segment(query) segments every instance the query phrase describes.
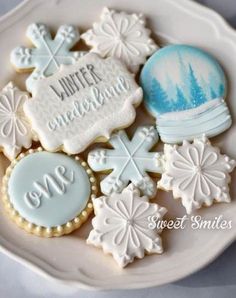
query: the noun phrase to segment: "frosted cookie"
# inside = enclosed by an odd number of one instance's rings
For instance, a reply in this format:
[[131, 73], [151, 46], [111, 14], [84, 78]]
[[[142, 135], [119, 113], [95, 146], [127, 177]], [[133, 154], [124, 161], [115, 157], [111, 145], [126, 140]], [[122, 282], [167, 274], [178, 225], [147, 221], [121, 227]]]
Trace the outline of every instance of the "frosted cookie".
[[29, 94], [18, 89], [14, 84], [10, 82], [0, 92], [0, 146], [2, 149], [4, 154], [11, 160], [15, 158], [21, 151], [22, 147], [27, 148], [31, 146], [33, 136], [32, 135], [30, 123], [25, 115], [23, 110], [23, 106], [26, 100], [29, 100]]
[[156, 194], [156, 186], [154, 182], [146, 172], [159, 173], [159, 174], [163, 172], [163, 166], [162, 153], [156, 152], [148, 152], [158, 141], [158, 134], [155, 128], [151, 126], [143, 127], [139, 127], [135, 133], [131, 141], [129, 139], [124, 131], [120, 131], [112, 135], [109, 141], [113, 148], [114, 149], [96, 149], [90, 152], [88, 156], [88, 163], [94, 171], [104, 171], [113, 170], [101, 183], [101, 190], [104, 194], [108, 195], [114, 192], [120, 192], [127, 186], [130, 181], [146, 195], [152, 197]]
[[113, 58], [102, 59], [97, 54], [89, 53], [81, 58], [74, 65], [66, 66], [62, 66], [58, 72], [44, 80], [40, 80], [36, 87], [35, 95], [32, 100], [26, 102], [24, 108], [25, 112], [31, 121], [33, 129], [38, 135], [42, 146], [49, 151], [55, 151], [61, 149], [68, 153], [73, 154], [79, 153], [100, 137], [109, 138], [111, 131], [117, 128], [129, 126], [134, 121], [136, 114], [134, 106], [136, 106], [142, 101], [142, 90], [136, 83], [133, 77], [121, 62]]
[[159, 254], [163, 252], [161, 237], [158, 235], [163, 231], [159, 229], [151, 229], [149, 225], [149, 218], [154, 216], [156, 219], [161, 220], [167, 211], [165, 208], [148, 202], [148, 197], [145, 196], [141, 197], [138, 189], [131, 184], [120, 193], [114, 193], [109, 196], [104, 196], [93, 200], [95, 216], [92, 220], [93, 229], [90, 233], [87, 242], [103, 249], [104, 253], [110, 253], [121, 268], [133, 262], [135, 257], [140, 258], [144, 258], [145, 252], [149, 254], [155, 253]]
[[208, 137], [216, 136], [229, 128], [232, 121], [228, 108], [224, 100], [226, 93], [226, 79], [222, 68], [214, 58], [205, 52], [197, 48], [185, 45], [172, 45], [164, 48], [155, 53], [147, 62], [142, 70], [140, 82], [144, 92], [144, 103], [149, 112], [157, 119], [157, 129], [163, 142], [168, 143], [178, 143], [184, 140], [192, 140], [204, 134]]
[[131, 72], [136, 73], [141, 65], [145, 63], [146, 57], [152, 55], [158, 47], [150, 37], [151, 31], [145, 27], [145, 20], [142, 14], [128, 14], [124, 12], [119, 13], [113, 10], [110, 10], [105, 7], [102, 12], [101, 21], [93, 25], [93, 29], [91, 29], [81, 35], [81, 38], [85, 40], [86, 44], [92, 47], [91, 51], [99, 54], [103, 57], [113, 56], [123, 61]]
[[73, 64], [86, 52], [70, 51], [70, 49], [80, 40], [80, 35], [77, 29], [70, 25], [66, 25], [60, 26], [54, 39], [53, 40], [48, 27], [44, 24], [33, 23], [28, 28], [26, 34], [35, 47], [36, 48], [29, 48], [22, 46], [17, 47], [12, 51], [10, 59], [12, 64], [15, 66], [18, 71], [30, 71], [34, 68], [33, 72], [26, 81], [27, 90], [32, 93], [34, 91], [34, 87], [39, 79], [47, 77], [55, 73], [59, 69], [61, 64]]
[[96, 181], [88, 165], [77, 156], [73, 158], [61, 153], [50, 153], [44, 151], [40, 148], [36, 150], [30, 149], [26, 154], [22, 154], [10, 164], [3, 179], [3, 185], [2, 189], [4, 205], [10, 216], [16, 223], [20, 227], [28, 232], [39, 236], [48, 237], [59, 236], [70, 233], [84, 222], [93, 209], [90, 201], [96, 194]]
[[195, 139], [192, 144], [185, 140], [181, 146], [173, 145], [164, 145], [164, 156], [166, 161], [165, 165], [165, 169], [161, 179], [158, 183], [158, 188], [173, 192], [174, 199], [181, 198], [183, 206], [185, 207], [188, 214], [191, 214], [195, 209], [199, 209], [202, 205], [211, 206], [214, 200], [217, 202], [231, 202], [228, 185], [231, 179], [229, 173], [232, 172], [236, 165], [236, 161], [230, 159], [227, 155], [222, 155], [217, 147], [213, 147], [205, 137], [201, 139]]

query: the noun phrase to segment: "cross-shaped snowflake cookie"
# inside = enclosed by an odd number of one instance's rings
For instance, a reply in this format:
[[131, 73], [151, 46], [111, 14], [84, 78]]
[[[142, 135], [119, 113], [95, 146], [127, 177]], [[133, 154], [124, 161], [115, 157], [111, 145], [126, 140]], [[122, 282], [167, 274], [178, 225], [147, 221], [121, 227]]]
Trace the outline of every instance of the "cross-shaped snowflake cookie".
[[174, 198], [181, 198], [183, 206], [185, 207], [188, 214], [191, 214], [195, 209], [199, 209], [202, 205], [211, 206], [214, 200], [218, 202], [230, 202], [229, 188], [228, 185], [231, 179], [229, 173], [232, 172], [236, 164], [236, 161], [231, 159], [227, 156], [221, 154], [218, 148], [211, 145], [208, 139], [204, 136], [202, 139], [195, 139], [192, 144], [185, 140], [181, 146], [164, 145], [164, 153], [165, 163], [164, 172], [161, 179], [158, 183], [158, 188], [173, 192]]
[[2, 147], [5, 155], [11, 160], [15, 158], [20, 152], [22, 147], [28, 148], [31, 146], [32, 138], [31, 126], [27, 118], [24, 113], [23, 108], [25, 101], [29, 99], [28, 93], [20, 90], [10, 82], [8, 85], [6, 85], [0, 93], [0, 147]]
[[131, 184], [120, 193], [114, 193], [109, 196], [104, 196], [93, 200], [95, 216], [92, 221], [93, 229], [90, 233], [86, 243], [103, 248], [104, 253], [109, 253], [113, 255], [113, 257], [120, 267], [125, 267], [127, 264], [132, 263], [135, 257], [139, 258], [143, 258], [145, 253], [163, 253], [162, 241], [159, 235], [162, 231], [161, 229], [150, 227], [151, 218], [155, 218], [155, 221], [161, 221], [167, 210], [163, 207], [161, 207], [156, 204], [148, 202], [148, 197], [144, 196], [140, 198], [140, 192], [136, 187]]
[[29, 92], [33, 92], [34, 86], [37, 83], [38, 79], [47, 77], [55, 73], [59, 69], [61, 64], [73, 64], [86, 52], [73, 51], [72, 53], [70, 50], [78, 41], [80, 37], [78, 30], [74, 27], [70, 25], [66, 25], [60, 26], [54, 39], [53, 40], [48, 27], [44, 24], [33, 23], [28, 27], [26, 35], [36, 47], [34, 48], [28, 48], [21, 46], [14, 49], [11, 54], [11, 61], [18, 71], [29, 71], [34, 68], [33, 72], [26, 81], [26, 87]]
[[88, 162], [91, 168], [95, 171], [105, 171], [113, 169], [112, 173], [105, 178], [101, 183], [101, 190], [103, 193], [108, 195], [113, 192], [120, 192], [127, 186], [130, 181], [146, 195], [152, 197], [156, 194], [156, 186], [154, 182], [145, 172], [162, 173], [163, 169], [163, 165], [162, 154], [157, 152], [148, 152], [158, 141], [158, 134], [155, 128], [151, 126], [147, 127], [139, 127], [135, 133], [131, 142], [123, 130], [113, 134], [109, 141], [114, 149], [96, 149], [90, 152], [88, 156]]
[[130, 71], [134, 73], [138, 71], [140, 65], [145, 63], [147, 55], [149, 56], [156, 51], [158, 47], [150, 37], [151, 31], [145, 27], [145, 20], [142, 14], [128, 14], [124, 12], [118, 13], [105, 7], [102, 12], [101, 21], [93, 25], [93, 29], [91, 29], [81, 35], [81, 38], [84, 39], [87, 44], [92, 47], [91, 51], [99, 54], [103, 57], [112, 56], [117, 58], [124, 62]]

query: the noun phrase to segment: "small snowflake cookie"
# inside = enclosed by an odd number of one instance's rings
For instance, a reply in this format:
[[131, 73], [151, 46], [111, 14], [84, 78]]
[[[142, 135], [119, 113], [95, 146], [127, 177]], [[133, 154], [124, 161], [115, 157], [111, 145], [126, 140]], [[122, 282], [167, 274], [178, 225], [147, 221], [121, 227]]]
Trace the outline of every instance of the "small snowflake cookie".
[[33, 72], [26, 81], [26, 87], [29, 92], [33, 92], [35, 85], [39, 79], [47, 77], [55, 73], [59, 69], [61, 64], [74, 64], [79, 58], [85, 54], [85, 52], [71, 51], [70, 50], [79, 40], [80, 36], [78, 30], [74, 27], [70, 25], [64, 25], [60, 26], [54, 39], [53, 40], [48, 27], [44, 24], [38, 23], [33, 23], [28, 27], [26, 35], [36, 47], [34, 48], [28, 48], [21, 46], [14, 49], [11, 54], [11, 61], [18, 71], [30, 71], [34, 68]]
[[71, 157], [61, 153], [49, 153], [39, 148], [34, 150], [30, 149], [25, 153], [21, 153], [9, 166], [3, 179], [2, 189], [4, 206], [10, 217], [18, 226], [28, 232], [38, 236], [47, 237], [59, 236], [70, 233], [74, 230], [80, 227], [83, 222], [86, 221], [93, 208], [92, 204], [90, 199], [95, 198], [97, 190], [96, 180], [86, 162], [82, 161], [78, 156]]
[[148, 197], [144, 196], [140, 198], [140, 192], [132, 183], [119, 194], [115, 192], [109, 196], [104, 196], [93, 200], [95, 215], [92, 221], [93, 229], [90, 233], [87, 242], [103, 249], [104, 253], [108, 253], [112, 254], [115, 260], [121, 268], [133, 262], [135, 257], [140, 258], [144, 257], [145, 252], [149, 254], [154, 253], [158, 253], [159, 254], [163, 252], [162, 241], [159, 235], [162, 231], [158, 229], [151, 229], [149, 225], [150, 223], [149, 219], [153, 216], [159, 220], [161, 220], [167, 211], [164, 207], [161, 207], [156, 204], [148, 202]]
[[127, 186], [130, 181], [146, 195], [152, 197], [156, 194], [156, 186], [154, 182], [145, 172], [149, 172], [161, 174], [163, 171], [163, 166], [162, 153], [156, 152], [148, 152], [158, 141], [158, 134], [156, 130], [153, 126], [144, 126], [138, 128], [134, 135], [132, 140], [130, 141], [126, 134], [123, 130], [113, 134], [109, 141], [114, 149], [96, 149], [90, 152], [88, 156], [88, 162], [91, 168], [95, 171], [106, 171], [113, 169], [112, 173], [105, 178], [101, 183], [101, 190], [104, 194], [108, 195], [114, 192], [120, 192]]
[[181, 198], [183, 206], [185, 207], [188, 214], [191, 214], [194, 210], [202, 207], [202, 205], [211, 206], [214, 200], [217, 202], [231, 202], [228, 185], [231, 179], [229, 173], [232, 172], [236, 164], [236, 161], [231, 159], [227, 156], [221, 154], [218, 148], [212, 146], [206, 137], [203, 136], [202, 139], [195, 139], [192, 144], [185, 140], [181, 146], [173, 145], [164, 145], [165, 169], [161, 179], [158, 183], [158, 188], [173, 192], [174, 198]]
[[135, 81], [133, 76], [120, 61], [111, 57], [104, 59], [94, 53], [89, 53], [81, 57], [74, 65], [62, 65], [60, 70], [45, 80], [40, 80], [35, 87], [35, 93], [31, 100], [27, 101], [24, 106], [24, 110], [27, 116], [31, 120], [33, 130], [37, 133], [39, 139], [42, 145], [46, 150], [51, 151], [63, 150], [69, 154], [76, 154], [82, 152], [92, 143], [102, 137], [108, 139], [113, 130], [128, 126], [133, 123], [136, 115], [135, 107], [139, 105], [142, 99], [142, 90]]
[[145, 27], [145, 21], [142, 14], [128, 14], [124, 12], [118, 13], [105, 7], [102, 13], [100, 22], [93, 25], [93, 29], [88, 30], [88, 31], [80, 36], [87, 44], [92, 47], [91, 51], [100, 54], [102, 57], [113, 56], [119, 59], [125, 63], [129, 70], [135, 73], [138, 71], [140, 65], [145, 63], [146, 57], [152, 55], [158, 47], [150, 37], [150, 30]]
[[15, 158], [21, 151], [22, 147], [27, 148], [31, 146], [33, 136], [32, 135], [30, 123], [24, 113], [23, 108], [25, 101], [29, 99], [29, 94], [18, 89], [14, 84], [10, 82], [3, 89], [0, 93], [0, 145], [3, 149], [4, 154], [11, 160]]

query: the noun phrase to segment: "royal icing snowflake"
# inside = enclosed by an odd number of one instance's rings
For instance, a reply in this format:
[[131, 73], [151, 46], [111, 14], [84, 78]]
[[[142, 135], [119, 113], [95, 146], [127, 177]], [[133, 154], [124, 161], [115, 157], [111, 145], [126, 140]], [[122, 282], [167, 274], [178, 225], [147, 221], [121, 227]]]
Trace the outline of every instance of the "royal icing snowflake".
[[10, 159], [14, 159], [20, 152], [23, 147], [28, 148], [31, 146], [32, 138], [31, 128], [29, 123], [24, 113], [23, 108], [25, 101], [29, 99], [28, 93], [19, 90], [13, 83], [9, 83], [0, 93], [0, 145], [3, 149], [6, 156]]
[[140, 197], [140, 193], [138, 189], [131, 184], [120, 193], [114, 193], [109, 196], [104, 196], [93, 200], [95, 216], [92, 221], [93, 229], [90, 233], [86, 243], [92, 244], [98, 247], [102, 247], [104, 252], [112, 254], [115, 260], [121, 268], [134, 261], [134, 257], [143, 258], [145, 252], [150, 253], [163, 253], [162, 242], [160, 236], [161, 230], [150, 228], [150, 218], [155, 218], [157, 220], [161, 220], [167, 211], [164, 207], [161, 207], [156, 204], [148, 202], [148, 196]]
[[140, 65], [145, 63], [146, 57], [155, 52], [158, 47], [150, 37], [150, 30], [145, 27], [145, 21], [142, 14], [129, 14], [122, 12], [118, 13], [113, 10], [109, 10], [108, 8], [104, 8], [101, 17], [101, 22], [93, 24], [93, 28], [80, 36], [90, 46], [92, 46], [92, 51], [101, 55], [102, 57], [113, 56], [123, 61], [130, 70], [135, 73], [138, 71]]
[[130, 181], [146, 195], [152, 197], [156, 194], [157, 189], [154, 182], [145, 172], [162, 173], [163, 169], [163, 165], [162, 154], [157, 152], [148, 152], [158, 141], [158, 134], [155, 128], [151, 126], [147, 127], [139, 127], [135, 133], [131, 142], [123, 130], [113, 134], [109, 141], [114, 149], [96, 149], [90, 152], [88, 156], [88, 162], [91, 168], [95, 171], [105, 171], [113, 169], [112, 173], [108, 175], [105, 179], [101, 181], [101, 191], [105, 194], [109, 195], [113, 192], [120, 192], [127, 186]]
[[28, 48], [21, 46], [14, 49], [11, 54], [11, 61], [18, 70], [30, 70], [34, 68], [33, 72], [26, 81], [26, 87], [29, 92], [33, 92], [34, 86], [37, 83], [38, 79], [47, 77], [55, 73], [59, 69], [61, 64], [73, 64], [86, 52], [70, 51], [70, 50], [78, 41], [80, 37], [78, 30], [74, 27], [70, 25], [64, 25], [59, 28], [54, 39], [53, 40], [49, 30], [45, 24], [41, 24], [33, 23], [28, 27], [26, 35], [36, 47], [34, 48]]
[[229, 187], [230, 177], [229, 173], [233, 170], [236, 164], [235, 160], [231, 160], [228, 156], [220, 154], [220, 152], [218, 148], [212, 146], [206, 137], [201, 138], [203, 139], [195, 139], [192, 144], [185, 140], [181, 146], [164, 145], [164, 156], [166, 161], [165, 165], [165, 169], [161, 179], [158, 183], [158, 187], [168, 191], [173, 191], [174, 198], [181, 198], [183, 206], [185, 207], [188, 214], [191, 214], [195, 209], [199, 209], [202, 205], [211, 206], [214, 200], [218, 202], [230, 202]]

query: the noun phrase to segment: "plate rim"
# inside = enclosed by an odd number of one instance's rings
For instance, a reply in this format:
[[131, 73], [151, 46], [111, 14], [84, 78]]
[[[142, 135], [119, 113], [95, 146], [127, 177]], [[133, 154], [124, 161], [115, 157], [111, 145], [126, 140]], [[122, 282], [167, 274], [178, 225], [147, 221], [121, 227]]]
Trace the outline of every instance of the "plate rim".
[[[51, 269], [45, 265], [40, 264], [35, 260], [38, 258], [31, 254], [30, 253], [28, 258], [23, 255], [19, 248], [15, 250], [16, 249], [11, 248], [12, 244], [7, 240], [0, 237], [0, 251], [9, 257], [36, 273], [46, 278], [59, 282], [68, 286], [74, 286], [80, 289], [93, 290], [104, 290], [139, 289], [158, 286], [170, 283], [184, 278], [208, 265], [226, 250], [236, 239], [236, 233], [231, 232], [227, 234], [224, 244], [209, 258], [201, 262], [196, 266], [191, 268], [188, 272], [186, 271], [176, 276], [169, 277], [169, 279], [163, 282], [154, 281], [135, 282], [123, 285], [118, 284], [114, 285], [107, 284], [106, 286], [102, 285], [92, 285], [85, 281], [81, 281], [63, 278], [59, 276], [60, 271], [51, 267]], [[236, 31], [220, 14], [212, 9], [194, 1], [195, 0], [179, 0], [177, 3], [176, 0], [165, 0], [189, 12], [198, 14], [197, 10], [202, 12], [204, 19], [206, 15], [209, 21], [215, 26], [216, 26], [218, 31], [222, 33], [222, 30], [225, 34], [225, 38], [233, 39], [236, 47]], [[9, 26], [14, 15], [20, 11], [27, 8], [31, 9], [47, 1], [48, 0], [37, 0], [37, 2], [33, 0], [24, 0], [14, 8], [2, 16], [0, 17], [1, 33], [5, 28], [5, 26]], [[55, 0], [59, 2], [64, 0]], [[57, 271], [58, 275], [54, 273]]]

